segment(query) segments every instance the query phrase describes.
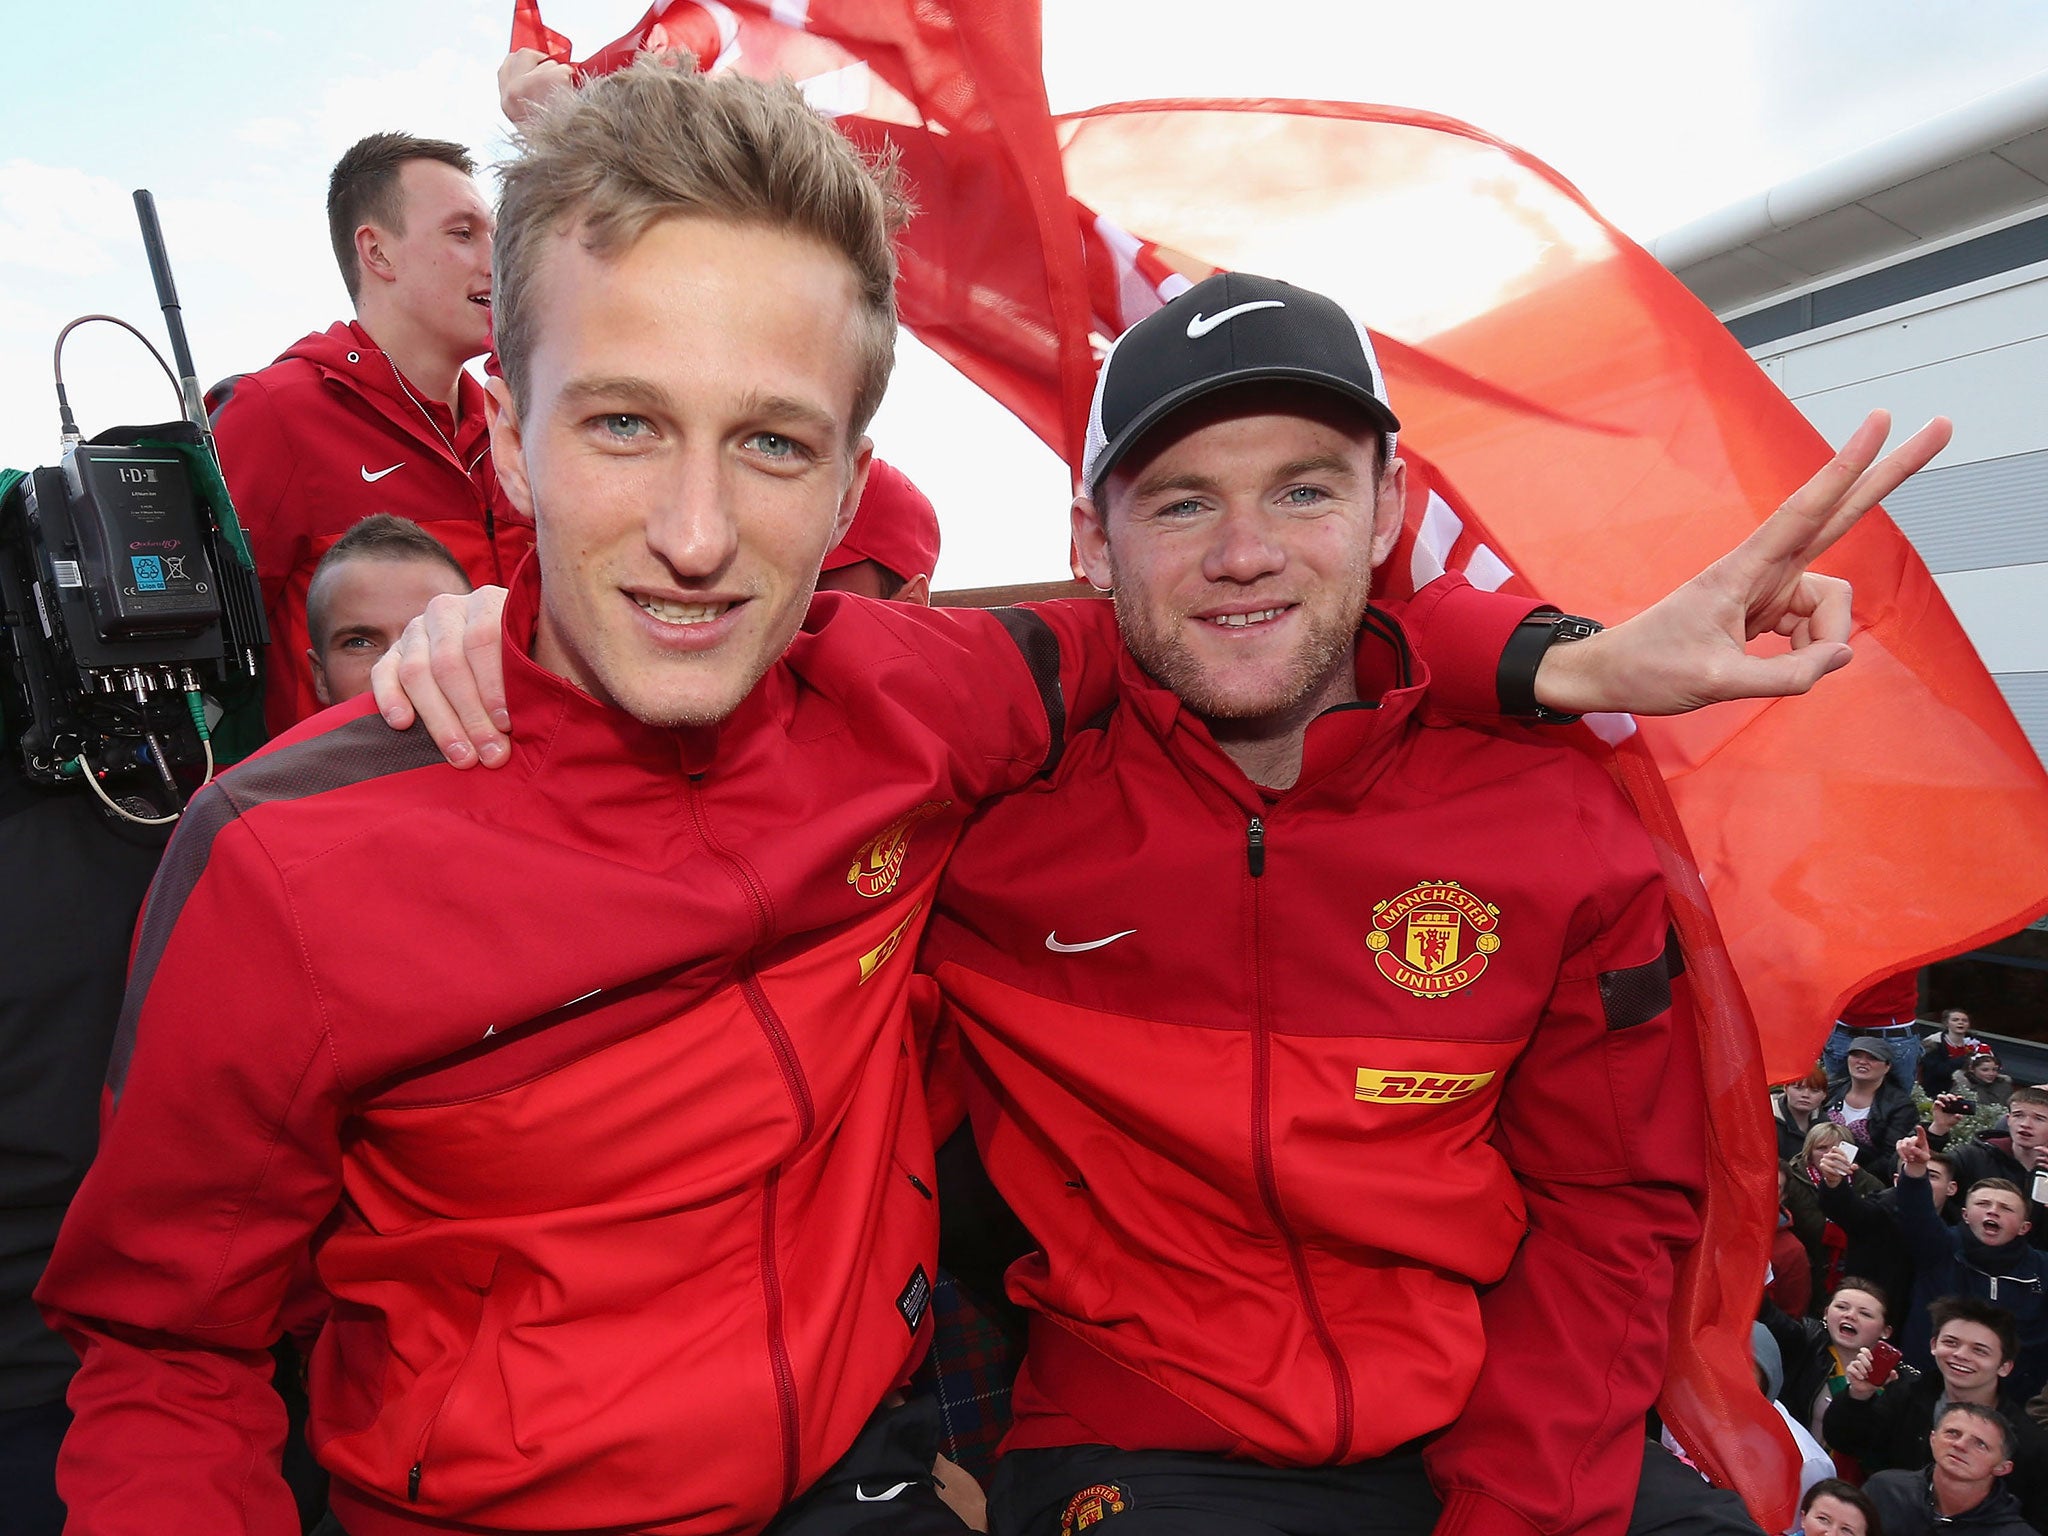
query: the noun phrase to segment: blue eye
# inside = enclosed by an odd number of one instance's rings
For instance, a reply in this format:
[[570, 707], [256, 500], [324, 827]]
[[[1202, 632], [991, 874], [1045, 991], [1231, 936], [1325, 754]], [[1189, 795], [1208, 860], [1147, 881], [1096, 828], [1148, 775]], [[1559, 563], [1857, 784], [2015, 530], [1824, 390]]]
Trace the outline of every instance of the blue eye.
[[1307, 486], [1297, 486], [1287, 489], [1282, 498], [1287, 504], [1295, 506], [1313, 506], [1326, 499], [1327, 494], [1321, 487]]
[[770, 458], [786, 459], [795, 457], [800, 451], [799, 445], [792, 439], [777, 433], [769, 432], [759, 432], [746, 439], [746, 446]]
[[645, 435], [647, 430], [647, 423], [641, 418], [627, 413], [618, 413], [605, 416], [599, 419], [605, 434], [621, 440], [633, 440]]

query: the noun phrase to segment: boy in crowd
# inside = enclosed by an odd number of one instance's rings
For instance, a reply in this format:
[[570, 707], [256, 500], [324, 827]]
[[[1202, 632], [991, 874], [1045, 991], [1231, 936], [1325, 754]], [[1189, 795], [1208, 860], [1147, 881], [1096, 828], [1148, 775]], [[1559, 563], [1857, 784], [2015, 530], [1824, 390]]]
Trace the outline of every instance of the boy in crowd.
[[[2031, 1085], [2013, 1088], [2006, 1108], [2006, 1134], [1982, 1136], [1955, 1149], [1957, 1176], [1967, 1188], [1987, 1178], [2003, 1178], [2014, 1184], [2028, 1199], [2029, 1242], [2037, 1249], [2048, 1245], [2048, 1208], [2042, 1201], [2048, 1182], [2035, 1176], [2048, 1171], [2048, 1090]], [[1929, 1145], [1936, 1150], [1950, 1150], [1950, 1137], [1963, 1117], [1957, 1109], [1935, 1102], [1926, 1131]]]
[[1924, 1130], [1897, 1143], [1901, 1169], [1897, 1195], [1899, 1221], [1914, 1268], [1914, 1309], [1901, 1340], [1909, 1359], [1923, 1363], [1930, 1331], [1922, 1323], [1921, 1310], [1937, 1296], [1975, 1296], [2002, 1309], [2013, 1317], [2018, 1334], [2012, 1388], [2021, 1399], [2031, 1397], [2048, 1379], [2048, 1258], [2027, 1243], [2029, 1202], [2013, 1182], [1998, 1177], [1977, 1180], [1965, 1192], [1961, 1224], [1952, 1230], [1940, 1220], [1928, 1174], [1931, 1157]]

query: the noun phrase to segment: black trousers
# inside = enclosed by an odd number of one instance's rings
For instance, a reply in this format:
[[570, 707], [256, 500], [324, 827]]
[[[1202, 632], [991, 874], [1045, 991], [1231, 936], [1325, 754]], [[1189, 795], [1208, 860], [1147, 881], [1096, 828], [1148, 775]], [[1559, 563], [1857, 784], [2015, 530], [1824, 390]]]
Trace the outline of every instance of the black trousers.
[[[786, 1508], [763, 1531], [760, 1536], [961, 1536], [969, 1529], [940, 1501], [933, 1480], [933, 1463], [939, 1447], [940, 1419], [935, 1399], [920, 1396], [898, 1407], [877, 1409], [849, 1451], [807, 1492]], [[331, 1511], [313, 1536], [348, 1536]]]
[[[1012, 1452], [1000, 1463], [989, 1498], [991, 1536], [1429, 1536], [1442, 1509], [1415, 1450], [1345, 1467], [1285, 1469], [1192, 1453], [1130, 1452], [1092, 1445]], [[1657, 1445], [1646, 1440], [1644, 1470], [1629, 1536], [1759, 1536], [1736, 1495], [1713, 1488]]]

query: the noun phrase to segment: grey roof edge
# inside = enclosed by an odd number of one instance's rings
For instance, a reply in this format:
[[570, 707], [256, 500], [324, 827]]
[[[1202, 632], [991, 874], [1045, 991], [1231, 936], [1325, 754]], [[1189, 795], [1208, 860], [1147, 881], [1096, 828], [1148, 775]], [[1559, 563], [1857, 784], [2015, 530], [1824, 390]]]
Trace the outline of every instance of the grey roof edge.
[[2044, 71], [1653, 238], [1646, 247], [1667, 269], [1676, 272], [1879, 193], [1970, 156], [1995, 149], [2048, 126], [2048, 71]]

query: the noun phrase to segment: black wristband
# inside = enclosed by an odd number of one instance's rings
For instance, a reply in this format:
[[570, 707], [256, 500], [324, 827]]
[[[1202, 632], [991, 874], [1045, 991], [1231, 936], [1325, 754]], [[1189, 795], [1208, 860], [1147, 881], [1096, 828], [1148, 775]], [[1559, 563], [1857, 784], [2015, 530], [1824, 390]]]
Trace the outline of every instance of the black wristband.
[[1551, 645], [1584, 639], [1600, 632], [1604, 626], [1595, 621], [1549, 609], [1532, 614], [1519, 623], [1503, 648], [1497, 672], [1497, 694], [1502, 716], [1556, 724], [1572, 723], [1580, 717], [1545, 709], [1535, 698], [1536, 674]]

